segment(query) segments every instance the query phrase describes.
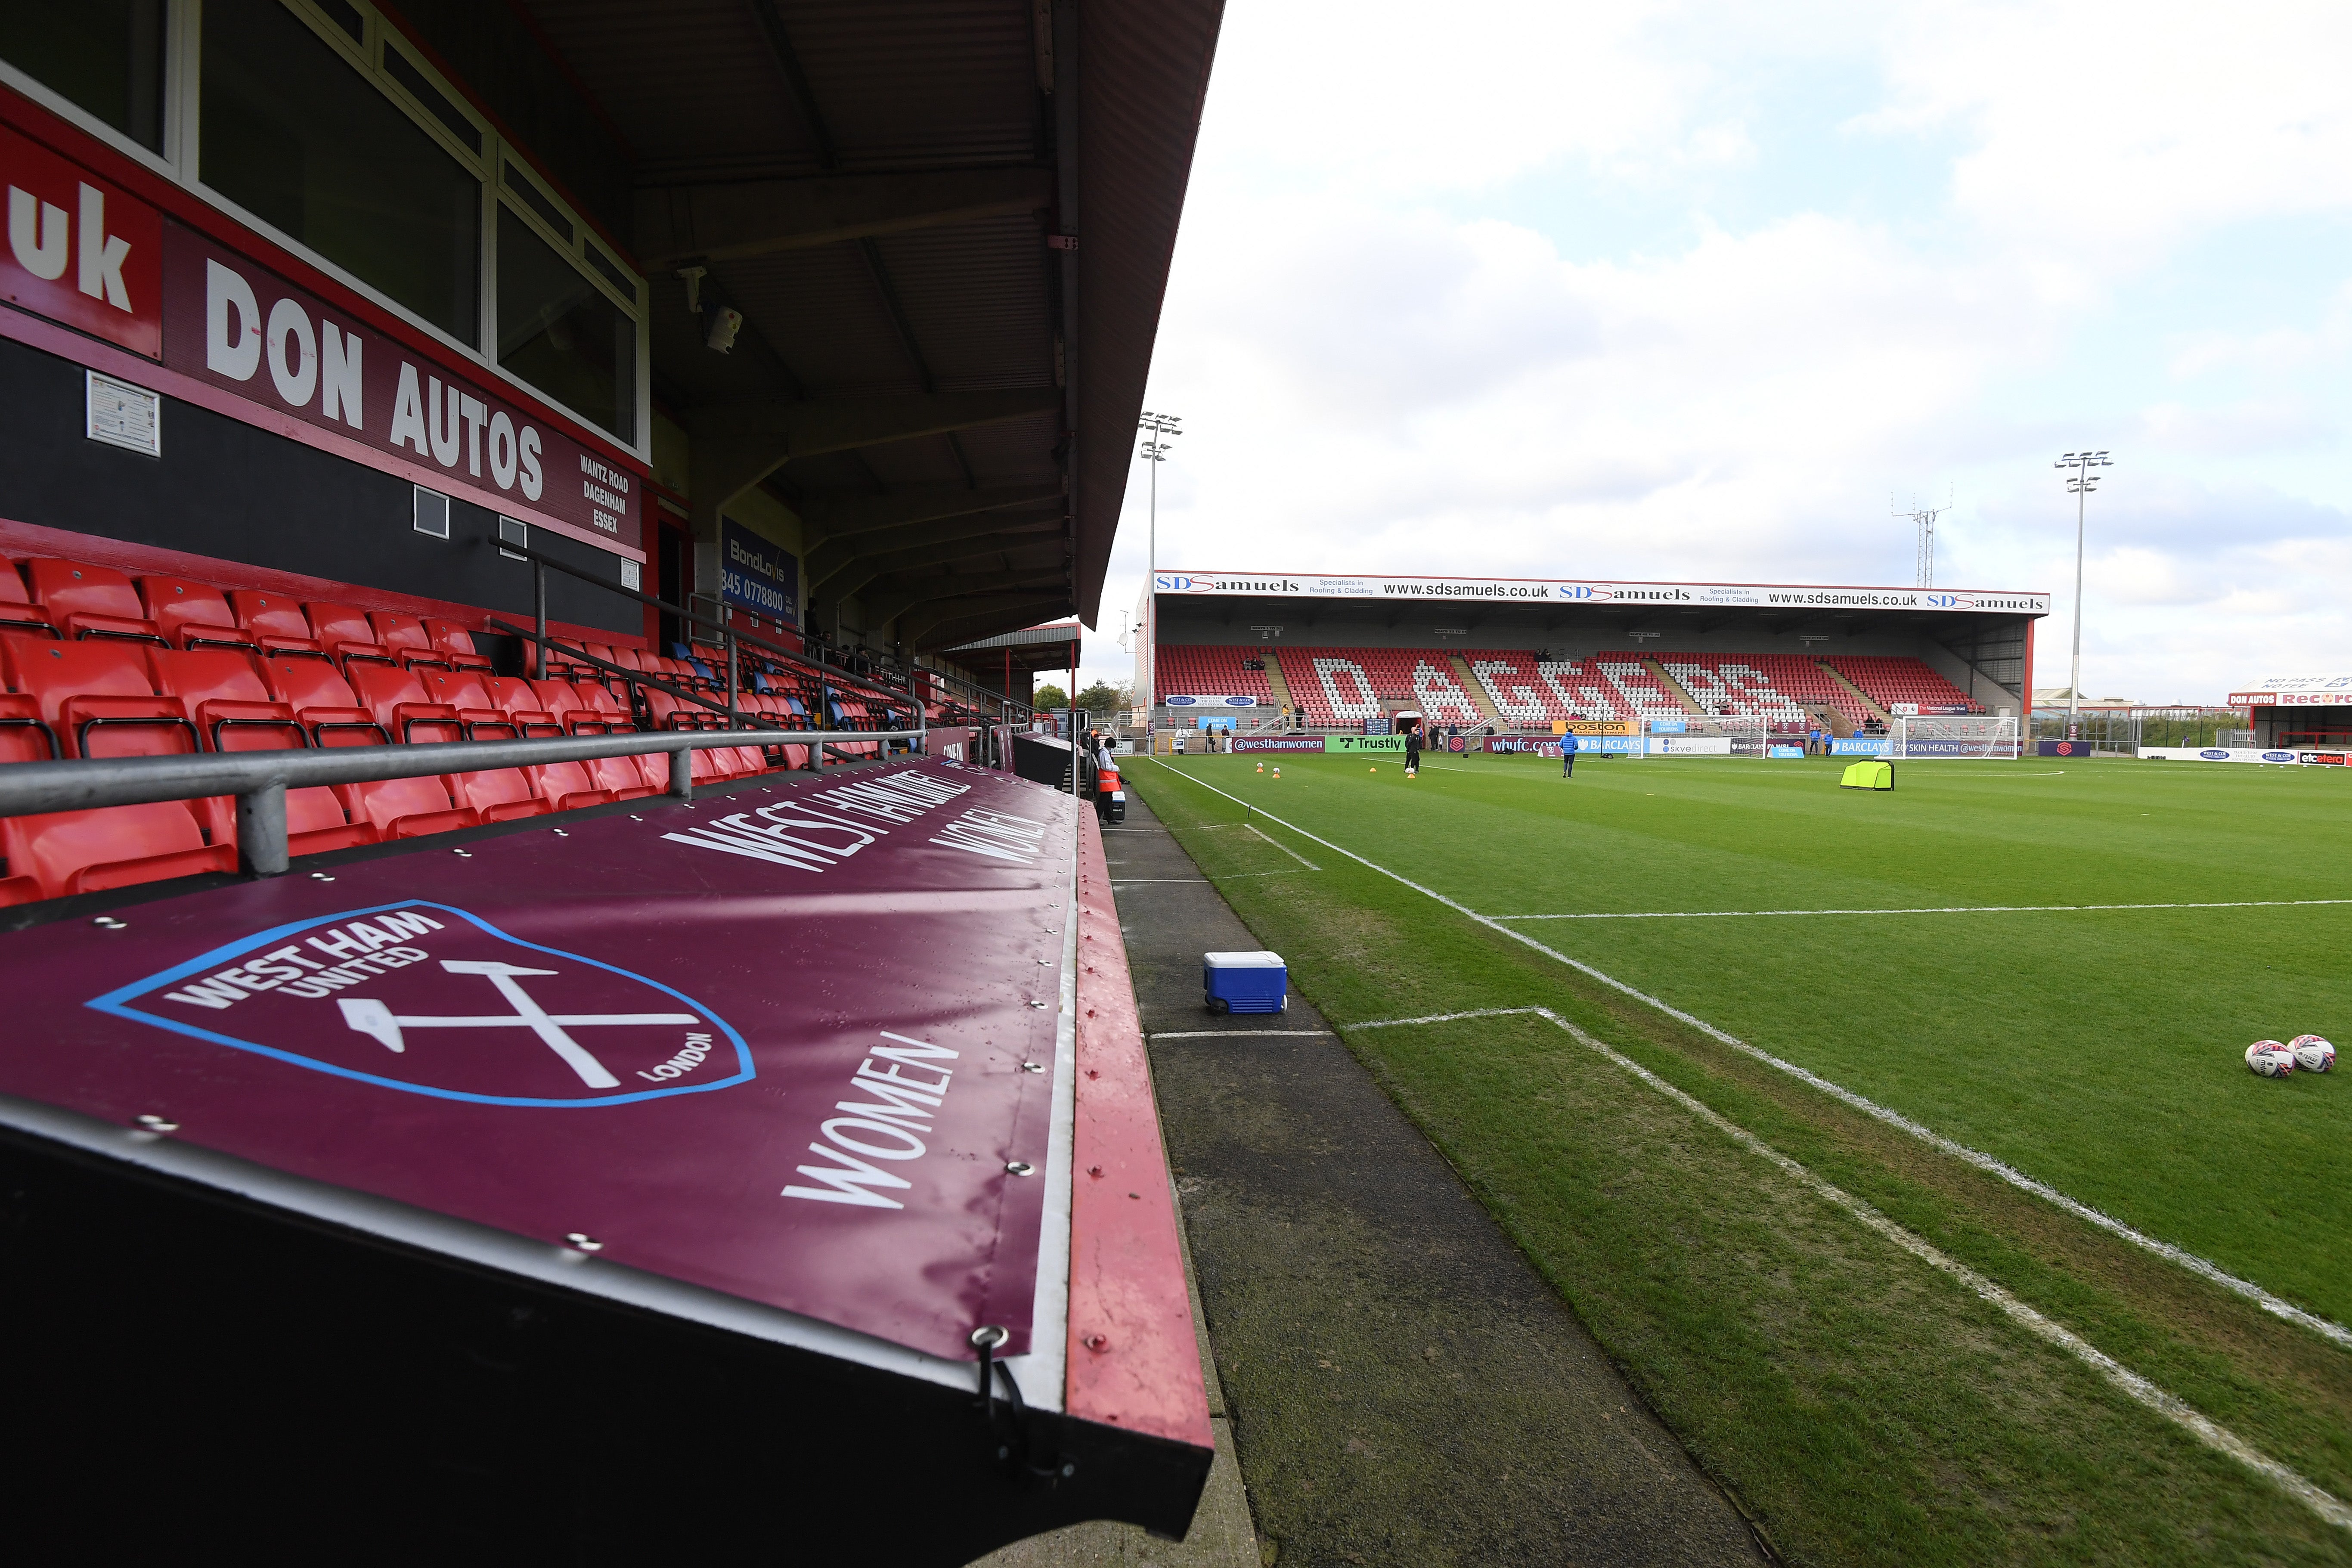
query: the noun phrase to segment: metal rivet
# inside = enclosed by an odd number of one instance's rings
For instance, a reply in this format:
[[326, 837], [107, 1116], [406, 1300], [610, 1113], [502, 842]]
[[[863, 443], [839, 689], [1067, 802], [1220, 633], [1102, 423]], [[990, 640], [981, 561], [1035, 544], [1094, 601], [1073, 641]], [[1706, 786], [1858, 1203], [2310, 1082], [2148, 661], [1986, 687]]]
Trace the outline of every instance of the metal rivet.
[[137, 1123], [144, 1130], [159, 1133], [176, 1131], [180, 1126], [177, 1122], [158, 1115], [151, 1114], [142, 1114], [136, 1118]]
[[1035, 1168], [1028, 1163], [1020, 1161], [1008, 1162], [1004, 1169], [1008, 1173], [1017, 1176], [1028, 1176], [1035, 1173]]
[[314, 872], [310, 874], [311, 879], [324, 882], [331, 882], [336, 879], [333, 876], [321, 872]]
[[567, 1233], [564, 1239], [569, 1246], [583, 1252], [594, 1252], [602, 1249], [604, 1242], [583, 1233]]
[[1021, 1067], [1021, 1070], [1030, 1073], [1043, 1073], [1045, 1069], [1042, 1063], [1033, 1062], [1024, 1062]]
[[1109, 1342], [1107, 1335], [1100, 1333], [1095, 1333], [1084, 1337], [1082, 1343], [1091, 1351], [1100, 1352], [1106, 1349]]
[[100, 929], [113, 931], [127, 929], [127, 923], [114, 917], [107, 915], [101, 915], [93, 918], [91, 924]]
[[983, 1325], [973, 1330], [969, 1337], [969, 1342], [975, 1348], [996, 1349], [1008, 1342], [1010, 1337], [1008, 1331], [1001, 1326], [992, 1325]]

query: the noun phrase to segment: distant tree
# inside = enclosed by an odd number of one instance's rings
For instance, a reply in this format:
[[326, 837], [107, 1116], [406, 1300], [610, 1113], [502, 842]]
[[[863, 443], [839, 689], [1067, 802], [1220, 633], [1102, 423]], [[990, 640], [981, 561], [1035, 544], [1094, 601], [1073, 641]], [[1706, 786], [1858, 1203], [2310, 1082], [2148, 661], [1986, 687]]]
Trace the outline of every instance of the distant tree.
[[1125, 686], [1116, 686], [1099, 680], [1078, 693], [1074, 706], [1100, 717], [1118, 717], [1122, 719], [1135, 704], [1131, 689]]
[[1033, 707], [1043, 709], [1059, 709], [1068, 706], [1067, 695], [1064, 689], [1056, 683], [1049, 682], [1034, 689], [1031, 701]]

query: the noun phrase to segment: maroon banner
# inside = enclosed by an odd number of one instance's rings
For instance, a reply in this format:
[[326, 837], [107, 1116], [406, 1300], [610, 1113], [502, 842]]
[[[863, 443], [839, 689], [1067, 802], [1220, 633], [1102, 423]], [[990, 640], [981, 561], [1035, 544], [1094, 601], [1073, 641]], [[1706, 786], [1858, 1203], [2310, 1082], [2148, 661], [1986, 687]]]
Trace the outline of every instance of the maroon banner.
[[0, 1091], [131, 1129], [163, 1124], [173, 1139], [767, 1304], [944, 1357], [968, 1359], [976, 1325], [1006, 1326], [1011, 1354], [1030, 1349], [1059, 1064], [1057, 1026], [1075, 845], [1072, 801], [1048, 788], [934, 760], [836, 782], [819, 779], [476, 842], [462, 856], [437, 848], [130, 907], [115, 930], [72, 920], [0, 937], [13, 1023], [0, 1047]]
[[[1561, 754], [1561, 744], [1559, 740], [1502, 735], [1488, 735], [1484, 738], [1483, 749], [1489, 753], [1527, 753], [1556, 758]], [[1597, 752], [1600, 748], [1596, 745], [1587, 748]]]
[[1326, 750], [1323, 738], [1319, 736], [1274, 736], [1270, 737], [1237, 737], [1232, 741], [1231, 749], [1236, 752], [1263, 752], [1322, 753]]
[[160, 218], [154, 209], [65, 157], [6, 127], [0, 125], [0, 184], [6, 185], [8, 247], [0, 256], [0, 299], [152, 358], [158, 354], [162, 330]]
[[446, 474], [445, 488], [520, 518], [541, 513], [634, 552], [641, 547], [646, 491], [635, 476], [469, 378], [362, 324], [272, 272], [179, 223], [165, 223], [163, 252], [163, 360], [173, 370], [413, 464], [430, 463]]

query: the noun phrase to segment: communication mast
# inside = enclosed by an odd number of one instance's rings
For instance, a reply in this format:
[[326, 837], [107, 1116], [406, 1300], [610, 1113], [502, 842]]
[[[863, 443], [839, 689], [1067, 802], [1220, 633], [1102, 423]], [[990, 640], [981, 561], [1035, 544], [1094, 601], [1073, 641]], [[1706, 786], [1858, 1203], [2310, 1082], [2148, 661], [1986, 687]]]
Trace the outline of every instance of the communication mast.
[[1915, 524], [1916, 534], [1915, 585], [1921, 588], [1933, 587], [1936, 527], [1938, 518], [1953, 510], [1951, 492], [1948, 490], [1947, 505], [1943, 508], [1923, 509], [1916, 501], [1907, 509], [1898, 503], [1894, 504], [1891, 516], [1909, 518]]

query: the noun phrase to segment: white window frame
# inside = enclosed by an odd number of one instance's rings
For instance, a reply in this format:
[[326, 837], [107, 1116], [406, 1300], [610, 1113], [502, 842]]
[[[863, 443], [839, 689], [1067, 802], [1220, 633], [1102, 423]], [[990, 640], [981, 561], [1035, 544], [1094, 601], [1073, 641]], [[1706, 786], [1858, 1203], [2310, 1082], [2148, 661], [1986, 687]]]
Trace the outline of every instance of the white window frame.
[[[507, 384], [649, 465], [652, 459], [649, 304], [646, 281], [598, 236], [593, 225], [436, 69], [369, 0], [347, 0], [362, 19], [363, 36], [359, 43], [310, 0], [278, 0], [365, 79], [477, 177], [481, 188], [478, 318], [480, 342], [468, 343], [434, 324], [202, 182], [200, 173], [202, 0], [168, 0], [164, 30], [163, 152], [150, 150], [5, 61], [0, 61], [0, 82], [311, 265], [479, 369], [488, 379]], [[635, 324], [634, 438], [625, 440], [497, 363], [497, 230], [501, 202], [561, 253]], [[394, 48], [423, 79], [437, 87], [481, 135], [479, 149], [465, 148], [437, 118], [382, 68], [381, 56]], [[509, 163], [572, 222], [575, 237], [567, 244], [527, 205], [504, 194], [501, 176]], [[617, 289], [586, 257], [593, 247], [623, 274], [638, 279], [635, 299]]]

